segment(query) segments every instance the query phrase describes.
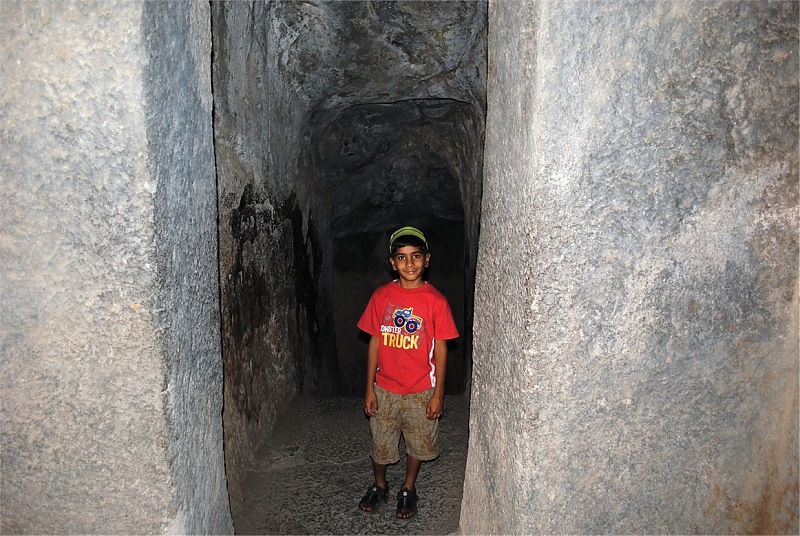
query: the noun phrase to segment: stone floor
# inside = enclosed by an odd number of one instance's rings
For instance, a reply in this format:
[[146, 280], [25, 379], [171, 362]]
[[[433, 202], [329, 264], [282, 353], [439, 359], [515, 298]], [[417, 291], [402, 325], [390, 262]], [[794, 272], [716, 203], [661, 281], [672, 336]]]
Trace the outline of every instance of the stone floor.
[[413, 519], [402, 521], [395, 518], [396, 494], [404, 477], [405, 459], [388, 469], [390, 499], [372, 514], [364, 514], [356, 506], [373, 478], [368, 452], [369, 440], [368, 420], [362, 412], [360, 399], [298, 397], [290, 410], [278, 420], [271, 439], [260, 452], [253, 472], [244, 485], [245, 496], [242, 510], [233, 512], [236, 534], [452, 534], [458, 531], [468, 434], [468, 400], [463, 396], [447, 396], [440, 431], [442, 453], [439, 459], [423, 464], [417, 483], [419, 513]]

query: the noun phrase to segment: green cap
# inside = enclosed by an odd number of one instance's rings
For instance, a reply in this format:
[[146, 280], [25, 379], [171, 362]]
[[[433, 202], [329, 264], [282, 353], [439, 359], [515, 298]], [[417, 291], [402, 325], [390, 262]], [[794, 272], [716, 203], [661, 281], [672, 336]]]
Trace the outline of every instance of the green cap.
[[389, 245], [390, 255], [392, 252], [392, 245], [399, 237], [404, 236], [414, 236], [422, 240], [425, 244], [426, 248], [428, 247], [427, 241], [423, 233], [418, 229], [414, 227], [410, 226], [406, 226], [397, 230], [392, 234], [390, 238]]

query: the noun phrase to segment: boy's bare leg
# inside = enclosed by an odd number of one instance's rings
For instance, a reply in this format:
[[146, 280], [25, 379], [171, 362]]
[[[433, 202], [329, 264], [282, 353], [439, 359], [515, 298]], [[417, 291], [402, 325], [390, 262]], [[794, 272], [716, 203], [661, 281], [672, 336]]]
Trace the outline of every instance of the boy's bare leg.
[[[421, 465], [421, 460], [415, 458], [407, 455], [406, 478], [403, 485], [403, 489], [415, 492], [415, 484]], [[396, 516], [401, 519], [406, 519], [412, 517], [415, 513], [415, 506], [416, 499], [408, 508], [400, 508], [399, 503]], [[398, 494], [398, 501], [400, 496]]]
[[387, 484], [386, 477], [387, 469], [387, 465], [383, 464], [378, 464], [373, 461], [373, 469], [375, 481], [376, 485], [386, 490]]
[[[374, 489], [371, 485], [370, 488], [359, 504], [359, 509], [368, 513], [373, 512], [378, 503], [381, 499], [382, 496], [385, 501], [385, 493], [380, 496], [376, 496], [373, 492]], [[386, 479], [387, 465], [378, 464], [373, 461], [373, 469], [375, 480], [375, 486], [387, 491], [387, 483]]]
[[422, 461], [411, 456], [407, 456], [406, 475], [406, 479], [402, 487], [410, 491], [415, 489], [415, 482], [419, 473]]

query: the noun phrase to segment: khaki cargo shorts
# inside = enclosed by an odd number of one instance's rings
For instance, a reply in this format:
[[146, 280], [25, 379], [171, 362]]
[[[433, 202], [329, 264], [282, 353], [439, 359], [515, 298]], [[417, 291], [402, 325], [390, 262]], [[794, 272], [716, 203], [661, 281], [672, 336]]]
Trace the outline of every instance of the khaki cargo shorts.
[[385, 390], [375, 385], [375, 389], [378, 405], [378, 414], [370, 419], [370, 430], [372, 438], [372, 447], [370, 455], [375, 464], [390, 465], [400, 461], [399, 440], [402, 432], [406, 447], [406, 454], [422, 461], [434, 460], [439, 454], [438, 433], [439, 419], [430, 420], [426, 418], [426, 409], [434, 390], [433, 388], [416, 394], [400, 395]]

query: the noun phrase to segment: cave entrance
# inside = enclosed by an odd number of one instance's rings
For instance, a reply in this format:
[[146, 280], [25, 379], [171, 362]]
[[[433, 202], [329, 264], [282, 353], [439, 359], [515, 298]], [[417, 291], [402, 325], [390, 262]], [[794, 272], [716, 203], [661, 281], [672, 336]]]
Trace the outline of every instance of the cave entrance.
[[373, 290], [390, 279], [387, 238], [394, 229], [409, 224], [423, 229], [431, 245], [432, 263], [427, 278], [449, 298], [461, 336], [449, 350], [446, 394], [468, 394], [471, 374], [472, 310], [481, 203], [486, 90], [487, 1], [371, 1], [346, 2], [316, 1], [212, 2], [212, 87], [214, 99], [214, 136], [218, 186], [220, 292], [224, 373], [224, 449], [229, 491], [233, 512], [248, 510], [243, 485], [262, 450], [275, 433], [275, 424], [297, 396], [349, 399], [363, 395], [366, 346], [355, 325]]

